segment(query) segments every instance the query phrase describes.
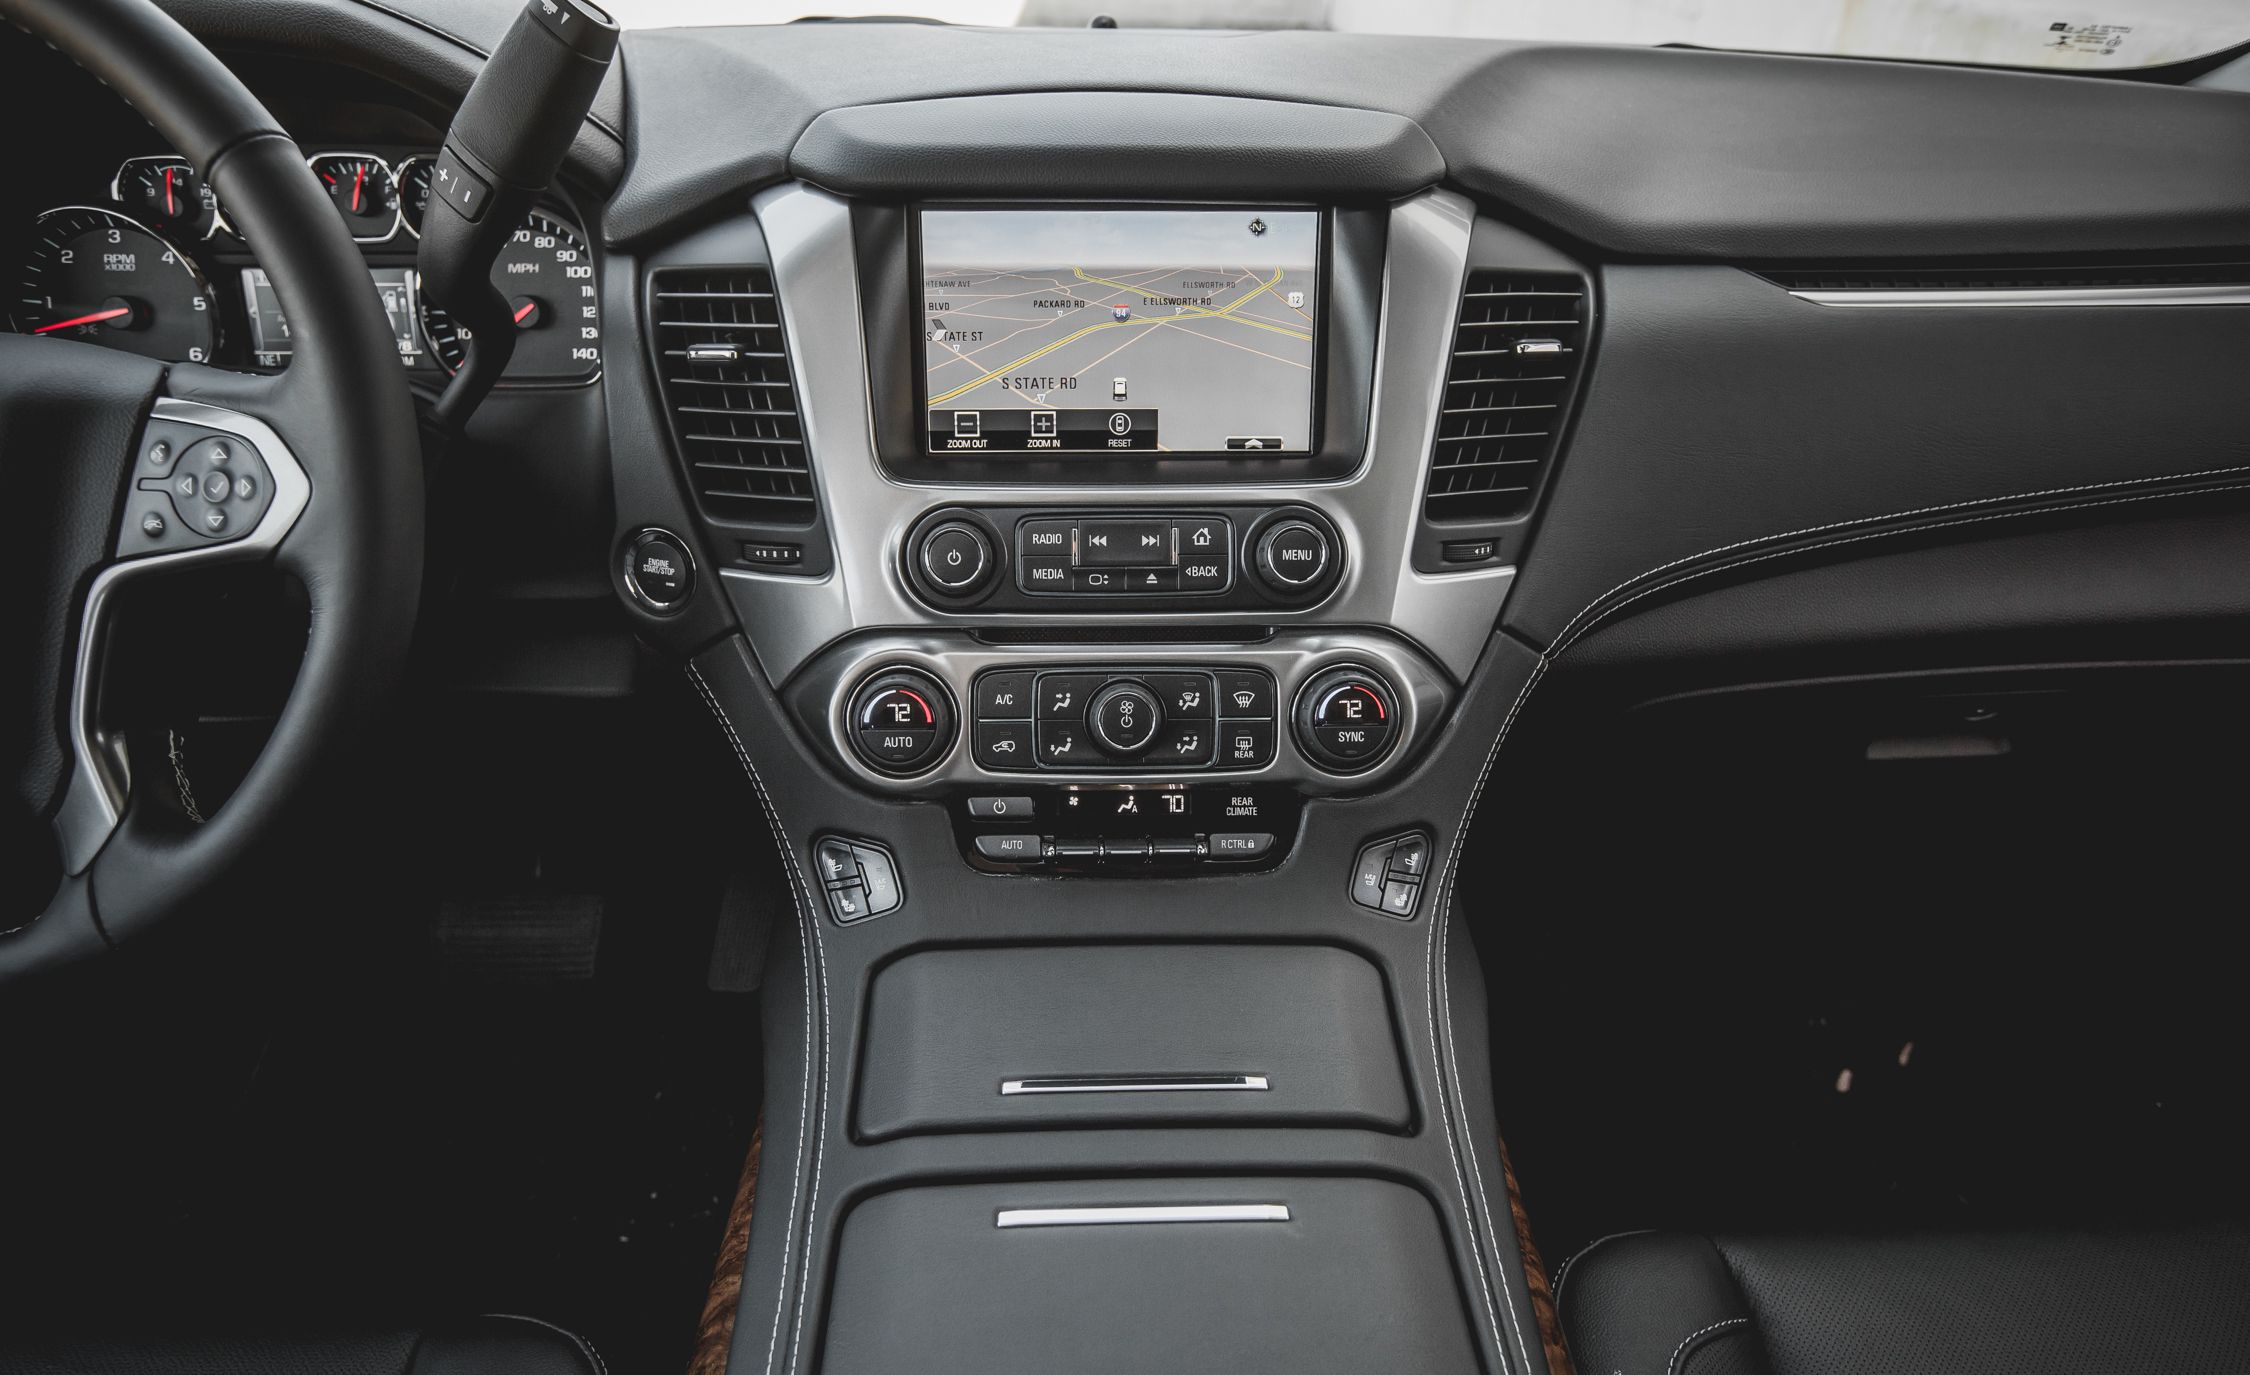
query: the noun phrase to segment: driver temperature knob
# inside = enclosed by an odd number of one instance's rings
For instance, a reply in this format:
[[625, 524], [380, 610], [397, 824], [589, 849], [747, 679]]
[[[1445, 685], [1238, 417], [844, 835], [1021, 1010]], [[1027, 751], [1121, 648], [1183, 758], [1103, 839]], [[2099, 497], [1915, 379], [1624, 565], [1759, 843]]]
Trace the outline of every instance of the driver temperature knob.
[[1163, 719], [1163, 706], [1153, 690], [1136, 680], [1107, 684], [1090, 702], [1087, 713], [1087, 724], [1098, 745], [1110, 754], [1130, 757], [1142, 753], [1153, 743]]
[[933, 676], [914, 669], [895, 669], [870, 678], [855, 691], [848, 706], [846, 734], [854, 750], [865, 763], [881, 772], [901, 775], [921, 772], [943, 756], [954, 740], [954, 721], [949, 697]]

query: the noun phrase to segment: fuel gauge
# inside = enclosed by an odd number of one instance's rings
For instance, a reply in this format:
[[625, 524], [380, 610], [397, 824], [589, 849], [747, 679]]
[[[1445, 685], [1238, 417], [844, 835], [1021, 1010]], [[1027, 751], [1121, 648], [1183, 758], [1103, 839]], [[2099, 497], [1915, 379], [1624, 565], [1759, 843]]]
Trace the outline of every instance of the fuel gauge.
[[382, 243], [395, 236], [401, 219], [399, 188], [387, 163], [372, 154], [333, 151], [308, 158], [308, 164], [344, 220], [356, 242]]
[[155, 156], [129, 159], [120, 168], [111, 186], [112, 199], [135, 219], [153, 229], [182, 238], [207, 237], [217, 218], [216, 198], [192, 164], [180, 157]]

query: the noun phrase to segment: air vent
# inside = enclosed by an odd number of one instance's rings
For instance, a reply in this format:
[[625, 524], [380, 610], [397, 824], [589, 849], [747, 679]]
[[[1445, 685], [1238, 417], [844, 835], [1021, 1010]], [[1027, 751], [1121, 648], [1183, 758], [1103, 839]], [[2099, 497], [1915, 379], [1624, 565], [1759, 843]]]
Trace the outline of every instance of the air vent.
[[1472, 270], [1464, 292], [1431, 460], [1424, 514], [1431, 522], [1478, 522], [1510, 519], [1528, 513], [1547, 463], [1553, 455], [1585, 341], [1585, 286], [1576, 276]]
[[725, 524], [811, 525], [819, 511], [771, 273], [761, 266], [727, 270], [662, 272], [655, 278], [652, 304], [662, 390], [679, 451], [704, 518]]

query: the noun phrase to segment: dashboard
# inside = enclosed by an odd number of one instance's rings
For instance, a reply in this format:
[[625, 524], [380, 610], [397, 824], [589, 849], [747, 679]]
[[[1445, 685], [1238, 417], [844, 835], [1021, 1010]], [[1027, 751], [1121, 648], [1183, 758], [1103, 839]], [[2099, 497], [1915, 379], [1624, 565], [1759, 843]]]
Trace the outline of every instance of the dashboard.
[[[194, 166], [173, 154], [135, 153], [106, 169], [80, 162], [64, 170], [51, 194], [68, 202], [34, 212], [0, 234], [13, 255], [7, 324], [19, 333], [81, 340], [158, 359], [264, 372], [285, 369], [293, 351], [286, 306]], [[399, 362], [412, 376], [436, 384], [460, 369], [471, 334], [423, 297], [414, 258], [430, 191], [435, 149], [375, 145], [363, 148], [314, 148], [305, 159], [362, 252], [394, 333]], [[602, 332], [601, 304], [592, 251], [567, 208], [558, 204], [533, 209], [511, 235], [492, 274], [513, 308], [518, 337], [504, 383], [515, 386], [583, 385], [600, 374]]]

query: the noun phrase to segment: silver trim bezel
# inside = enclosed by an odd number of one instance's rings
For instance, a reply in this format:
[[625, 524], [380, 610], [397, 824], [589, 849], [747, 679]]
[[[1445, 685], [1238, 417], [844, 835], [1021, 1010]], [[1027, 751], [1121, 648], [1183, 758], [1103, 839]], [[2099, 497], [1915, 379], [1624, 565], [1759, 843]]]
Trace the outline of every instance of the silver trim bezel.
[[1818, 305], [1842, 308], [1972, 308], [1987, 309], [2194, 306], [2250, 306], [2250, 285], [2185, 285], [2177, 286], [2103, 287], [2061, 289], [1974, 289], [1789, 291], [1790, 296]]
[[[1406, 646], [1376, 634], [1311, 628], [1250, 645], [1155, 643], [1144, 645], [1062, 644], [991, 645], [943, 634], [870, 635], [820, 659], [809, 671], [802, 693], [826, 703], [829, 745], [855, 781], [885, 793], [920, 794], [947, 783], [987, 791], [1011, 787], [1087, 784], [1287, 783], [1315, 795], [1369, 790], [1402, 768], [1448, 715], [1453, 693], [1442, 671]], [[918, 669], [935, 677], [956, 703], [973, 702], [973, 680], [985, 670], [1076, 669], [1155, 672], [1256, 667], [1271, 673], [1276, 682], [1275, 755], [1271, 763], [1252, 769], [1209, 768], [1167, 771], [1161, 768], [995, 771], [975, 762], [971, 715], [956, 708], [958, 730], [945, 752], [912, 777], [887, 776], [864, 763], [850, 745], [849, 705], [860, 684], [878, 673], [901, 668]], [[1301, 753], [1294, 742], [1289, 711], [1305, 684], [1318, 674], [1342, 666], [1379, 672], [1393, 686], [1402, 719], [1395, 741], [1370, 768], [1350, 773], [1329, 772]]]
[[1284, 1204], [1230, 1204], [1222, 1205], [1151, 1205], [1094, 1207], [1002, 1209], [996, 1213], [996, 1228], [1004, 1229], [1143, 1224], [1283, 1222], [1291, 1221], [1291, 1210]]
[[[259, 523], [244, 535], [224, 543], [118, 560], [101, 570], [89, 588], [82, 613], [68, 709], [73, 768], [53, 824], [66, 873], [74, 876], [85, 872], [121, 820], [131, 792], [131, 772], [124, 741], [103, 730], [98, 719], [97, 688], [114, 594], [125, 582], [155, 572], [260, 559], [276, 550], [310, 502], [310, 480], [282, 437], [262, 420], [233, 410], [163, 396], [154, 402], [150, 418], [192, 425], [231, 435], [250, 444], [269, 469], [273, 497]], [[137, 442], [129, 461], [137, 466], [142, 456]]]
[[382, 166], [392, 181], [394, 194], [397, 198], [394, 208], [394, 217], [389, 228], [379, 236], [370, 237], [355, 234], [351, 236], [354, 242], [365, 245], [384, 244], [394, 240], [404, 223], [404, 192], [395, 166], [388, 160], [372, 153], [349, 150], [322, 150], [307, 155], [304, 163], [317, 177], [316, 162], [327, 158], [343, 158], [362, 159]]
[[1271, 1083], [1260, 1073], [1204, 1076], [1142, 1075], [1037, 1076], [1000, 1081], [999, 1094], [1004, 1097], [1025, 1096], [1171, 1092], [1227, 1092], [1268, 1091]]
[[[1028, 624], [1146, 629], [1156, 638], [1180, 623], [1316, 629], [1382, 625], [1426, 649], [1455, 681], [1465, 680], [1483, 651], [1516, 571], [1508, 565], [1424, 574], [1411, 565], [1475, 215], [1473, 203], [1452, 192], [1433, 189], [1390, 208], [1367, 447], [1354, 472], [1336, 479], [1296, 484], [1089, 486], [909, 482], [890, 475], [875, 452], [861, 292], [849, 201], [800, 182], [759, 192], [752, 203], [768, 249], [807, 443], [836, 555], [833, 570], [818, 578], [722, 567], [718, 576], [770, 681], [786, 683], [824, 650], [858, 629]], [[907, 533], [928, 514], [949, 505], [1210, 510], [1285, 503], [1314, 507], [1331, 522], [1342, 541], [1343, 565], [1334, 590], [1312, 607], [1208, 608], [1189, 599], [1135, 610], [954, 610], [931, 606], [910, 588], [897, 554]]]

